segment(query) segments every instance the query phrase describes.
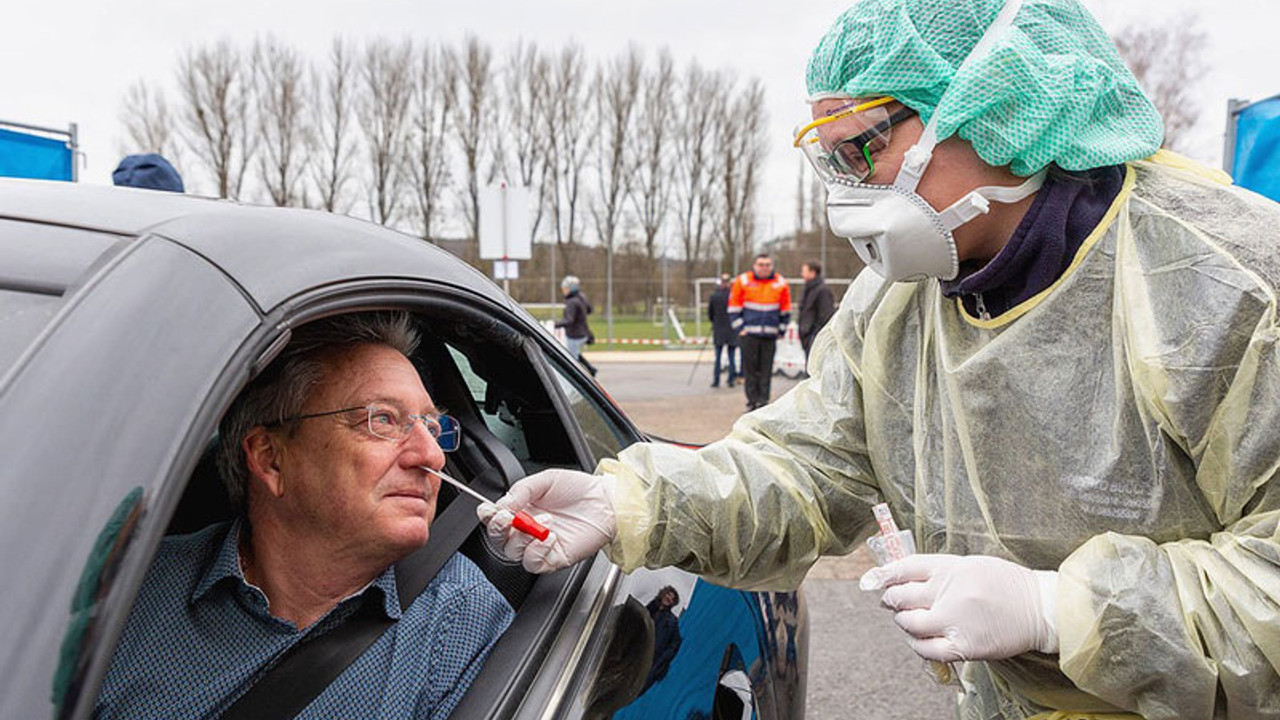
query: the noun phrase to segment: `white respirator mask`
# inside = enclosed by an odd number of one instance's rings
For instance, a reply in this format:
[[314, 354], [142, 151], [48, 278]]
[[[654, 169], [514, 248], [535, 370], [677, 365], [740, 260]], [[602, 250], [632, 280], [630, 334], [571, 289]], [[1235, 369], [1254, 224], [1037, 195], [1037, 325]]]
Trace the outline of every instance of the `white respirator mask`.
[[[936, 125], [939, 115], [936, 111], [926, 125], [918, 142], [905, 153], [903, 163], [892, 185], [863, 184], [837, 175], [825, 177], [828, 190], [827, 209], [829, 224], [834, 234], [847, 238], [866, 265], [889, 281], [919, 281], [927, 278], [954, 279], [959, 272], [959, 260], [952, 230], [990, 211], [990, 202], [1015, 203], [1035, 193], [1044, 183], [1046, 171], [1037, 173], [1016, 187], [988, 186], [975, 189], [942, 211], [936, 210], [915, 191], [928, 166], [937, 143]], [[958, 76], [966, 66], [988, 54], [998, 35], [1011, 24], [1023, 0], [1009, 0], [957, 71]]]
[[889, 281], [919, 281], [927, 278], [954, 279], [959, 271], [959, 260], [952, 230], [989, 211], [991, 201], [1006, 203], [1017, 202], [1037, 191], [1046, 179], [1042, 171], [1017, 187], [986, 186], [974, 190], [940, 213], [914, 191], [914, 183], [904, 186], [902, 171], [893, 185], [873, 185], [852, 183], [837, 177], [829, 182], [827, 204], [828, 222], [833, 233], [848, 240], [866, 265]]

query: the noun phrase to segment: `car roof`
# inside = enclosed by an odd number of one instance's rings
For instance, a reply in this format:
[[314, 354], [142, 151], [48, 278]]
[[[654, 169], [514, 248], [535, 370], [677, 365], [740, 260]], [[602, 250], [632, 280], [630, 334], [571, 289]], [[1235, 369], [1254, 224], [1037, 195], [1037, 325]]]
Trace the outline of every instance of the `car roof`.
[[[224, 200], [157, 191], [45, 181], [0, 179], [0, 218], [86, 230], [122, 237], [160, 236], [189, 248], [231, 276], [261, 309], [273, 308], [298, 290], [351, 279], [382, 278], [428, 279], [464, 288], [510, 308], [510, 299], [481, 273], [449, 253], [422, 240], [370, 222], [314, 210], [252, 206]], [[10, 247], [8, 252], [21, 253], [24, 249]]]

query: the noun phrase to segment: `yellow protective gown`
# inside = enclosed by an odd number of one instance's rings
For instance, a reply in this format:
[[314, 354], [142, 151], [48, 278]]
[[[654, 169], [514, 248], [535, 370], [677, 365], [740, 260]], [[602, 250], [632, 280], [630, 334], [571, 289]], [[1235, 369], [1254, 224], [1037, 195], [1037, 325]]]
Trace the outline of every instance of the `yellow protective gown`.
[[1021, 718], [1048, 710], [1103, 713], [1132, 712], [1147, 718], [1280, 718], [1280, 482], [1280, 367], [1277, 288], [1280, 283], [1280, 206], [1162, 154], [1129, 166], [1124, 189], [1061, 279], [1037, 296], [992, 321], [975, 320], [933, 282], [886, 284], [874, 273], [862, 272], [812, 349], [811, 377], [769, 407], [741, 418], [727, 438], [696, 451], [651, 444], [633, 446], [598, 470], [617, 477], [618, 537], [607, 551], [623, 567], [676, 565], [723, 584], [752, 589], [794, 589], [820, 554], [847, 554], [875, 529], [870, 506], [884, 498], [922, 552], [995, 555], [1034, 569], [1060, 569], [1057, 621], [1062, 655], [1027, 654], [1004, 661], [965, 664], [961, 718]]

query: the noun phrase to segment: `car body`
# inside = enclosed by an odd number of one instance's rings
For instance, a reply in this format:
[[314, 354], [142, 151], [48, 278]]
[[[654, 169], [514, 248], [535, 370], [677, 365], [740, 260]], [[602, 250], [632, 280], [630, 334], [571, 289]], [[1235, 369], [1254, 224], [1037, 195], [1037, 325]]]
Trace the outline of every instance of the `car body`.
[[[391, 308], [409, 309], [430, 337], [416, 360], [430, 369], [427, 388], [462, 421], [468, 443], [450, 458], [450, 470], [493, 498], [522, 475], [550, 466], [586, 468], [645, 437], [540, 325], [482, 274], [435, 246], [370, 223], [314, 211], [258, 207], [159, 192], [32, 181], [0, 180], [0, 466], [0, 565], [11, 586], [0, 597], [0, 718], [88, 717], [124, 621], [161, 538], [226, 517], [229, 507], [208, 461], [219, 418], [246, 382], [269, 363], [299, 324], [334, 313]], [[807, 620], [800, 594], [729, 591], [673, 569], [624, 574], [602, 555], [546, 577], [507, 572], [501, 587], [518, 612], [453, 718], [803, 717]], [[682, 643], [664, 678], [641, 689], [652, 656], [653, 624], [643, 606], [666, 585], [678, 589]], [[479, 529], [463, 545], [467, 554], [489, 552]]]

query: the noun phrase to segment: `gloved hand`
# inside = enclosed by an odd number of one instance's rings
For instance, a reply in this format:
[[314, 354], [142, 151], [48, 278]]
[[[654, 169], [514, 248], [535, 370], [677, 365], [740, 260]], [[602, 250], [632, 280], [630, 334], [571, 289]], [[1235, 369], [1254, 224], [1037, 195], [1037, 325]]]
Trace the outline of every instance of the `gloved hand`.
[[1055, 622], [1057, 571], [1035, 571], [996, 557], [919, 554], [869, 570], [859, 582], [863, 591], [885, 589], [881, 601], [883, 606], [895, 611], [895, 623], [910, 635], [910, 647], [925, 659], [940, 661], [1005, 659], [1032, 650], [1048, 653], [1058, 653], [1058, 638]]
[[[565, 469], [549, 469], [515, 482], [506, 495], [495, 503], [484, 503], [478, 506], [477, 515], [486, 526], [489, 537], [509, 560], [520, 561], [529, 572], [545, 573], [567, 567], [593, 554], [616, 537], [616, 521], [611, 497], [613, 478]], [[551, 531], [546, 540], [539, 541], [511, 527], [515, 513], [524, 510]]]

